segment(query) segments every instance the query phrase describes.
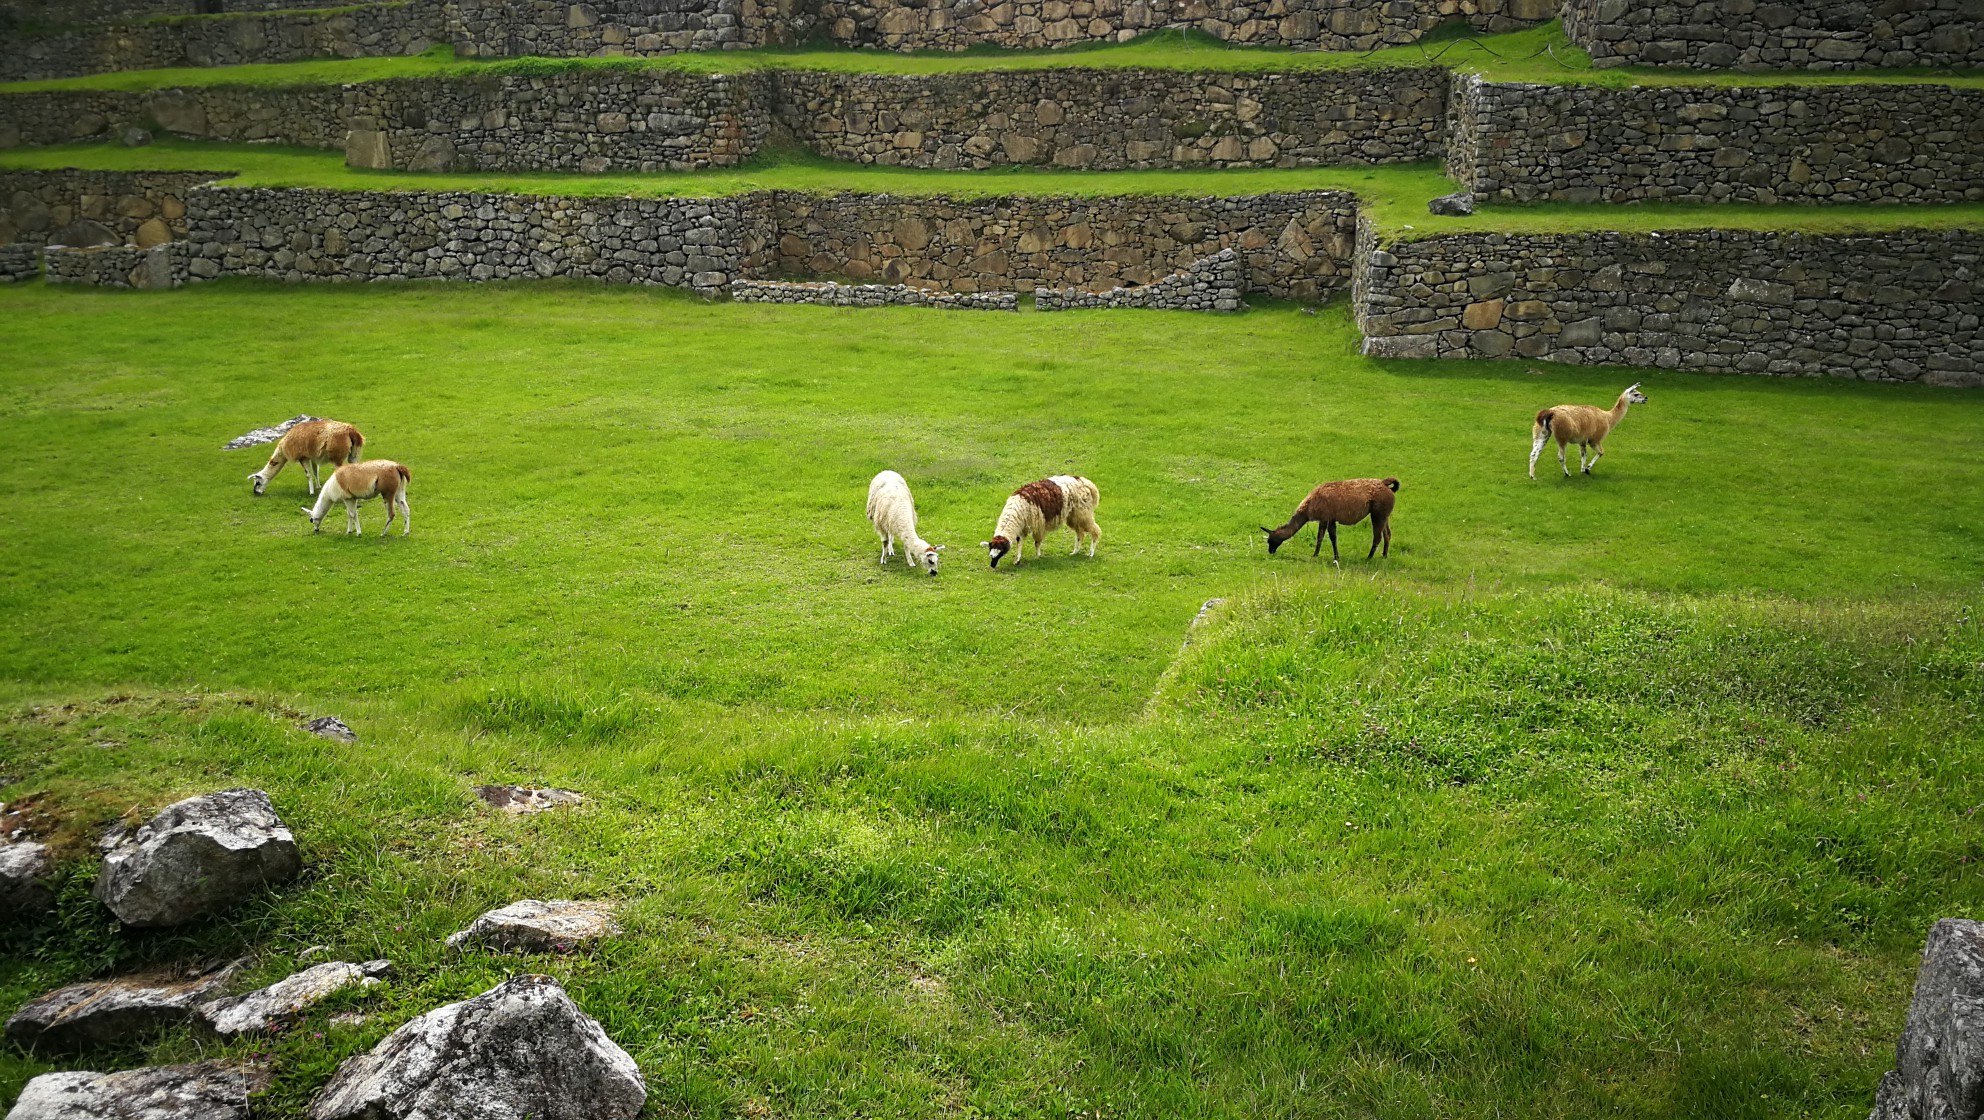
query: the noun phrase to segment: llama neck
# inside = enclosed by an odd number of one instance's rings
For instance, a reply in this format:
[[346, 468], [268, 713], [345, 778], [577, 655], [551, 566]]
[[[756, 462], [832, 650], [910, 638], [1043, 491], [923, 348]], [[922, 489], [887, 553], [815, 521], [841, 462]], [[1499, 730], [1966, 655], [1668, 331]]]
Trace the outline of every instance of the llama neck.
[[1302, 508], [1298, 509], [1284, 526], [1271, 531], [1271, 535], [1280, 540], [1286, 540], [1292, 537], [1312, 520]]
[[1609, 413], [1610, 420], [1607, 427], [1616, 426], [1623, 418], [1631, 404], [1629, 397], [1624, 393], [1622, 393]]

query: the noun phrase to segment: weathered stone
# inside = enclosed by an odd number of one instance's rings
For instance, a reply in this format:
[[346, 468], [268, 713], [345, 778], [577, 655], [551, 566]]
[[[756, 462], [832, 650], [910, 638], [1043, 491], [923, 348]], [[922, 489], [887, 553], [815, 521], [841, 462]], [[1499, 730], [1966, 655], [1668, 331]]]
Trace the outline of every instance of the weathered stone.
[[54, 872], [53, 859], [47, 845], [30, 841], [0, 842], [0, 926], [51, 910], [55, 901], [49, 882]]
[[82, 248], [89, 247], [119, 245], [123, 243], [123, 238], [100, 222], [84, 218], [72, 222], [50, 235], [48, 244]]
[[168, 807], [105, 853], [94, 893], [128, 926], [154, 927], [176, 925], [244, 899], [270, 883], [286, 880], [301, 868], [294, 838], [276, 815], [266, 793], [251, 789], [235, 789], [187, 799]]
[[268, 1080], [267, 1072], [216, 1062], [191, 1065], [149, 1067], [112, 1073], [62, 1072], [43, 1074], [28, 1082], [6, 1120], [250, 1120], [249, 1095], [261, 1089]]
[[523, 900], [480, 915], [469, 927], [448, 937], [447, 945], [456, 949], [473, 943], [504, 952], [564, 952], [583, 944], [618, 934], [621, 930], [613, 918], [615, 904], [603, 901]]
[[193, 1018], [196, 1005], [220, 993], [238, 966], [231, 964], [219, 968], [192, 972], [165, 972], [88, 982], [63, 987], [28, 1002], [6, 1022], [5, 1032], [9, 1042], [43, 1051], [62, 1051], [129, 1040]]
[[150, 131], [141, 127], [133, 126], [124, 130], [121, 139], [123, 146], [130, 148], [147, 146], [152, 143], [153, 137]]
[[224, 997], [199, 1004], [195, 1011], [210, 1029], [223, 1036], [262, 1031], [294, 1017], [323, 1000], [349, 987], [374, 985], [392, 969], [389, 961], [378, 960], [364, 963], [326, 962], [309, 967], [267, 987], [238, 996]]
[[358, 739], [357, 734], [339, 718], [332, 716], [315, 717], [303, 723], [303, 729], [319, 737], [346, 743], [355, 743]]
[[475, 793], [485, 804], [511, 814], [529, 814], [547, 811], [562, 806], [582, 803], [585, 798], [573, 791], [549, 787], [540, 788], [511, 785], [479, 785], [474, 787]]
[[1887, 65], [1976, 66], [1984, 62], [1984, 51], [1971, 31], [1980, 12], [1965, 0], [1904, 0], [1888, 3], [1757, 3], [1753, 0], [1725, 0], [1712, 4], [1623, 3], [1619, 0], [1571, 0], [1562, 7], [1565, 29], [1572, 40], [1589, 51], [1597, 65], [1652, 64], [1721, 69], [1854, 68]]
[[390, 1034], [372, 1052], [347, 1060], [307, 1109], [312, 1120], [485, 1120], [492, 1117], [530, 1117], [534, 1120], [631, 1120], [645, 1104], [646, 1089], [637, 1064], [547, 976], [520, 976], [481, 995], [422, 1015]]
[[1438, 197], [1429, 202], [1428, 207], [1430, 213], [1439, 216], [1471, 216], [1475, 210], [1474, 195], [1470, 192], [1462, 191]]
[[1471, 330], [1488, 330], [1497, 328], [1502, 321], [1505, 301], [1501, 299], [1495, 299], [1469, 304], [1462, 312], [1462, 325]]
[[1931, 927], [1897, 1049], [1895, 1067], [1882, 1077], [1869, 1120], [1975, 1120], [1984, 1107], [1984, 1005], [1984, 923], [1966, 919], [1943, 919]]

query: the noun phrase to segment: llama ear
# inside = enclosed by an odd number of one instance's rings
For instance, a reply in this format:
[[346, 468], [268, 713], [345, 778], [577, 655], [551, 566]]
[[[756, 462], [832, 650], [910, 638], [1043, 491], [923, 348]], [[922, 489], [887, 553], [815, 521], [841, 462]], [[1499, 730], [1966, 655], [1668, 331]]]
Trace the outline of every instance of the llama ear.
[[307, 507], [299, 507], [299, 510], [307, 516], [314, 517], [314, 509]]
[[1268, 534], [1272, 535], [1274, 530], [1268, 527], [1264, 526], [1260, 526], [1261, 531]]
[[947, 546], [943, 545], [937, 545], [932, 547], [931, 551], [936, 552], [943, 552]]
[[981, 547], [990, 548], [990, 541], [981, 541]]

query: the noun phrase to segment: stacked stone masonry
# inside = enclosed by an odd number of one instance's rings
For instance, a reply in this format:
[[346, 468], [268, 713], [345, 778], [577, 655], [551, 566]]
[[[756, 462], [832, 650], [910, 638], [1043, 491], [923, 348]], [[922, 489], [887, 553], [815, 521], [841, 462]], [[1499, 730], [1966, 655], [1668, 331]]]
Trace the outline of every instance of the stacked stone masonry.
[[1698, 230], [1649, 235], [1606, 233], [1536, 235], [1470, 234], [1401, 242], [1359, 252], [1353, 300], [1369, 355], [1421, 358], [1537, 358], [1570, 363], [1621, 364], [1791, 376], [1825, 375], [1984, 388], [1984, 231], [1900, 231], [1878, 235], [1817, 235], [1732, 230]]
[[1034, 164], [1096, 169], [1172, 167], [1278, 167], [1434, 160], [1442, 154], [1447, 74], [1436, 68], [1243, 74], [1157, 70], [1104, 70], [1071, 68], [906, 76], [787, 70], [776, 75], [776, 117], [782, 127], [821, 155], [852, 162], [915, 167], [966, 168]]
[[445, 36], [464, 57], [650, 57], [677, 53], [793, 44], [804, 39], [810, 26], [793, 26], [774, 0], [596, 0], [577, 4], [558, 0], [451, 0], [441, 10]]
[[1102, 292], [1041, 287], [1035, 290], [1035, 308], [1044, 311], [1137, 308], [1141, 309], [1228, 312], [1243, 310], [1248, 281], [1246, 266], [1237, 251], [1230, 248], [1194, 263], [1183, 272], [1167, 276], [1147, 286], [1113, 288]]
[[750, 280], [734, 280], [729, 287], [733, 300], [748, 303], [810, 304], [842, 307], [871, 307], [910, 306], [957, 310], [1017, 311], [1017, 294], [1008, 292], [957, 293], [905, 285], [855, 284]]
[[1483, 197], [1519, 201], [1621, 202], [1654, 200], [1775, 203], [1935, 203], [1984, 201], [1984, 90], [1933, 84], [1887, 84], [1741, 88], [1691, 87], [1602, 88], [1593, 86], [1492, 83], [1457, 75], [1449, 113], [1449, 173]]
[[186, 198], [193, 187], [227, 177], [223, 172], [151, 172], [129, 173], [63, 170], [59, 171], [0, 171], [0, 243], [84, 245], [123, 244], [139, 249], [186, 237]]
[[60, 144], [116, 137], [135, 125], [190, 139], [242, 142], [262, 141], [325, 149], [342, 149], [346, 139], [346, 90], [333, 86], [270, 88], [246, 86], [211, 86], [157, 91], [60, 90], [0, 95], [0, 147]]
[[118, 246], [91, 248], [48, 247], [45, 252], [47, 282], [53, 284], [81, 284], [102, 287], [138, 289], [163, 289], [181, 286], [187, 275], [183, 243], [170, 243], [147, 249], [137, 249]]
[[1565, 31], [1602, 66], [1632, 65], [1761, 70], [1807, 69], [1816, 71], [1872, 68], [1984, 66], [1984, 6], [1973, 0], [1717, 0], [1713, 2], [1645, 2], [1641, 0], [1564, 0]]
[[0, 245], [0, 283], [30, 282], [41, 275], [43, 248], [37, 244]]
[[213, 66], [417, 54], [443, 41], [444, 30], [436, 8], [426, 0], [404, 1], [322, 11], [255, 12], [225, 17], [195, 17], [106, 25], [69, 26], [36, 33], [0, 34], [0, 80], [39, 80], [136, 69]]
[[0, 0], [0, 21], [37, 25], [120, 22], [167, 17], [282, 10], [297, 8], [297, 0]]

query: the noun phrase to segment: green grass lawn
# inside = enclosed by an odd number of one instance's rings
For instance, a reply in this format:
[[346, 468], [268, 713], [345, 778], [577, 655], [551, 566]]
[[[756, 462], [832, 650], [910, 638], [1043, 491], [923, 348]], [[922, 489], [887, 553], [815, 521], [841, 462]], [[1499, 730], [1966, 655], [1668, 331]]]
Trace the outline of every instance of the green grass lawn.
[[[1515, 364], [1366, 361], [1342, 306], [1217, 316], [1132, 312], [1009, 315], [708, 304], [676, 294], [567, 285], [287, 287], [226, 283], [157, 294], [0, 288], [0, 799], [47, 814], [71, 858], [58, 921], [0, 932], [0, 1013], [57, 983], [142, 964], [254, 952], [257, 978], [283, 976], [307, 945], [400, 963], [389, 987], [329, 1004], [275, 1039], [219, 1045], [182, 1031], [61, 1062], [0, 1048], [0, 1104], [36, 1071], [254, 1053], [274, 1062], [271, 1114], [291, 1117], [337, 1063], [413, 1015], [523, 969], [552, 972], [642, 1062], [657, 1116], [1862, 1117], [1891, 1052], [1929, 921], [1978, 911], [1984, 407], [1956, 390]], [[88, 898], [87, 838], [112, 817], [236, 783], [268, 788], [306, 851], [306, 877], [190, 930], [120, 933]], [[244, 478], [263, 456], [217, 450], [232, 435], [304, 411], [359, 423], [370, 455], [409, 463], [415, 531], [408, 539], [309, 534], [294, 468], [257, 501]], [[520, 960], [443, 951], [439, 939], [481, 910], [522, 896], [623, 899], [628, 935], [592, 953]], [[977, 546], [1015, 484], [1068, 470], [1100, 483], [1100, 554], [989, 571]], [[1390, 474], [1402, 479], [1391, 560], [1364, 562], [1365, 527], [1347, 529], [1342, 568], [1260, 540], [1319, 479]], [[1631, 380], [1647, 389], [1594, 478], [1524, 477], [1530, 416], [1553, 402], [1607, 403]], [[878, 565], [861, 509], [868, 477], [887, 466], [909, 476], [926, 538], [951, 546], [940, 578]], [[579, 810], [513, 820], [474, 807], [469, 784], [514, 779], [586, 791]], [[354, 747], [309, 738], [295, 720], [328, 711], [360, 730]]]
[[1984, 86], [1984, 71], [1943, 69], [1749, 73], [1636, 67], [1593, 69], [1590, 58], [1553, 23], [1536, 29], [1495, 35], [1460, 34], [1462, 27], [1409, 44], [1366, 51], [1319, 51], [1234, 45], [1195, 31], [1156, 31], [1124, 43], [1089, 43], [1051, 50], [974, 49], [958, 52], [806, 47], [697, 52], [649, 58], [520, 59], [460, 60], [444, 45], [422, 55], [128, 71], [61, 79], [0, 83], [0, 93], [68, 89], [145, 90], [204, 85], [311, 86], [416, 77], [517, 74], [534, 76], [596, 68], [670, 69], [698, 73], [734, 73], [760, 69], [794, 69], [887, 74], [934, 74], [1054, 68], [1143, 68], [1237, 72], [1302, 72], [1434, 67], [1479, 74], [1496, 81], [1588, 83], [1616, 87], [1642, 85], [1778, 86], [1924, 82], [1970, 87]]

